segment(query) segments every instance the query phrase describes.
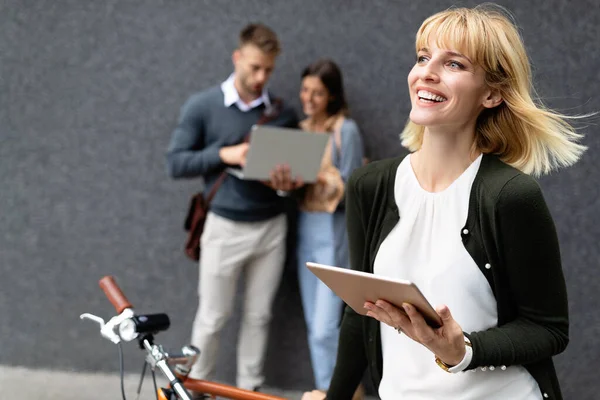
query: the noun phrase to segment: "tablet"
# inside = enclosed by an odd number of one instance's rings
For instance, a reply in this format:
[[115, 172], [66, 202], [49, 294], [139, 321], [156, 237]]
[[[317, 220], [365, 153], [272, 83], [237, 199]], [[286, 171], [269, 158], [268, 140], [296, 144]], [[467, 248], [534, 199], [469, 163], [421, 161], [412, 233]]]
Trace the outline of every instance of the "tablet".
[[307, 262], [307, 267], [349, 306], [358, 314], [366, 315], [367, 311], [363, 306], [366, 301], [375, 303], [379, 298], [399, 307], [404, 303], [412, 304], [423, 316], [427, 323], [434, 328], [440, 327], [442, 323], [441, 319], [437, 313], [414, 283], [404, 280], [397, 280], [373, 274], [337, 267]]
[[318, 174], [329, 137], [329, 135], [309, 132], [298, 129], [261, 125], [252, 126], [250, 137], [250, 146], [246, 158], [245, 166], [241, 169], [227, 169], [229, 173], [241, 179], [256, 180], [269, 180], [271, 171], [279, 164], [289, 164], [292, 178], [301, 176], [304, 182], [310, 183], [315, 182]]

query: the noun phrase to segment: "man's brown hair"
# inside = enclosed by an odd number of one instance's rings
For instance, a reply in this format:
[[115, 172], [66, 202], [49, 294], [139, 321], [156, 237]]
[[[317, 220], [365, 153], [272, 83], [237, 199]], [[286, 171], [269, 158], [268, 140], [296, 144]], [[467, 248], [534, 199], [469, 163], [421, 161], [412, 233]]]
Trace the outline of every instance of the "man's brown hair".
[[257, 47], [265, 53], [278, 55], [281, 49], [279, 41], [275, 32], [264, 24], [258, 23], [252, 23], [242, 29], [239, 36], [239, 48], [250, 44]]

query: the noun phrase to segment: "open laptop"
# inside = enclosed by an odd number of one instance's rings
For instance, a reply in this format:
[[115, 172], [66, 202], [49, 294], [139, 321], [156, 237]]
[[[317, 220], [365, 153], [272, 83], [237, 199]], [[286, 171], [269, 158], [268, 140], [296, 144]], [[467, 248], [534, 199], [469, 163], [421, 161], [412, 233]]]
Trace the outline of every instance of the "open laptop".
[[288, 164], [293, 178], [301, 176], [304, 182], [310, 183], [316, 180], [329, 136], [328, 134], [308, 132], [298, 129], [261, 125], [252, 126], [250, 137], [250, 146], [247, 154], [245, 166], [241, 168], [228, 168], [227, 172], [241, 179], [250, 180], [269, 180], [271, 171], [279, 164]]

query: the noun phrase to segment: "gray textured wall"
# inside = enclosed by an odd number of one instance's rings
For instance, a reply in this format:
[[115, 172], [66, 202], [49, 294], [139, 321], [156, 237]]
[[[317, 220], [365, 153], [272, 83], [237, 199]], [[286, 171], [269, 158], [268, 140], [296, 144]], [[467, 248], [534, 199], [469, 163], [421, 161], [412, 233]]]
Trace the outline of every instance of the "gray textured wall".
[[[74, 370], [116, 370], [117, 350], [99, 337], [92, 323], [79, 322], [78, 315], [88, 310], [108, 317], [113, 312], [96, 284], [101, 275], [114, 274], [140, 312], [170, 312], [173, 328], [160, 339], [171, 348], [187, 342], [196, 303], [197, 269], [180, 252], [184, 237], [182, 223], [189, 196], [198, 186], [197, 182], [173, 182], [166, 178], [163, 155], [180, 106], [189, 94], [225, 79], [230, 71], [230, 57], [240, 26], [256, 19], [271, 25], [280, 35], [284, 48], [271, 87], [298, 107], [299, 74], [304, 65], [323, 55], [336, 59], [344, 70], [352, 113], [362, 127], [369, 152], [373, 160], [401, 153], [398, 137], [409, 110], [405, 78], [414, 60], [413, 37], [420, 22], [429, 14], [452, 5], [452, 1], [243, 1], [163, 1], [1, 0], [0, 7], [0, 269], [2, 273], [0, 295], [0, 363]], [[571, 344], [556, 360], [566, 399], [592, 399], [600, 388], [597, 378], [597, 362], [600, 357], [599, 277], [600, 143], [596, 124], [584, 127], [589, 150], [578, 165], [541, 180], [559, 231], [572, 311]], [[503, 1], [516, 15], [532, 58], [541, 95], [550, 105], [572, 114], [600, 110], [600, 13], [595, 0]], [[312, 386], [303, 324], [293, 268], [288, 268], [277, 300], [268, 360], [268, 383], [282, 388], [306, 388]], [[234, 346], [237, 324], [233, 320], [224, 334], [220, 378], [231, 381], [234, 371]], [[142, 361], [133, 344], [127, 348], [127, 367], [137, 371]]]

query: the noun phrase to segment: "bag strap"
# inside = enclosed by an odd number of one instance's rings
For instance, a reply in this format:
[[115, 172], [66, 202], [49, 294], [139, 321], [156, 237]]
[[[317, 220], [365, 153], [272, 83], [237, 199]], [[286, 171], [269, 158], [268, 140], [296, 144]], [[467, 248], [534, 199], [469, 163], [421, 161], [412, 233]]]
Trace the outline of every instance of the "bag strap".
[[344, 120], [344, 118], [338, 118], [335, 123], [332, 127], [332, 132], [330, 133], [330, 137], [329, 142], [327, 146], [327, 154], [326, 152], [327, 162], [333, 166], [333, 160], [331, 156], [331, 152], [335, 149], [337, 160], [341, 155], [341, 147], [342, 143], [341, 130]]
[[217, 179], [210, 191], [206, 199], [207, 206], [208, 206], [216, 194], [219, 188], [228, 174], [226, 171], [223, 171]]
[[341, 116], [336, 122], [334, 126], [333, 135], [334, 142], [338, 153], [341, 151], [342, 141], [341, 132], [343, 124], [346, 118], [342, 117]]
[[[258, 121], [257, 120], [256, 125], [260, 125], [265, 124], [277, 118], [281, 112], [283, 101], [279, 98], [274, 98], [271, 107], [266, 107]], [[228, 174], [226, 170], [224, 170], [217, 179], [213, 185], [206, 199], [207, 206], [208, 206], [216, 194], [219, 188], [227, 176]], [[244, 137], [243, 142], [249, 142], [250, 138], [250, 132]]]
[[321, 168], [325, 168], [333, 165], [333, 160], [331, 154], [333, 149], [331, 148], [336, 144], [332, 143], [335, 141], [334, 140], [333, 134], [330, 134], [329, 139], [326, 145], [325, 152], [321, 162]]
[[273, 120], [278, 117], [281, 112], [283, 101], [279, 98], [274, 98], [271, 107], [266, 107], [260, 118], [255, 125], [261, 125], [269, 122]]

